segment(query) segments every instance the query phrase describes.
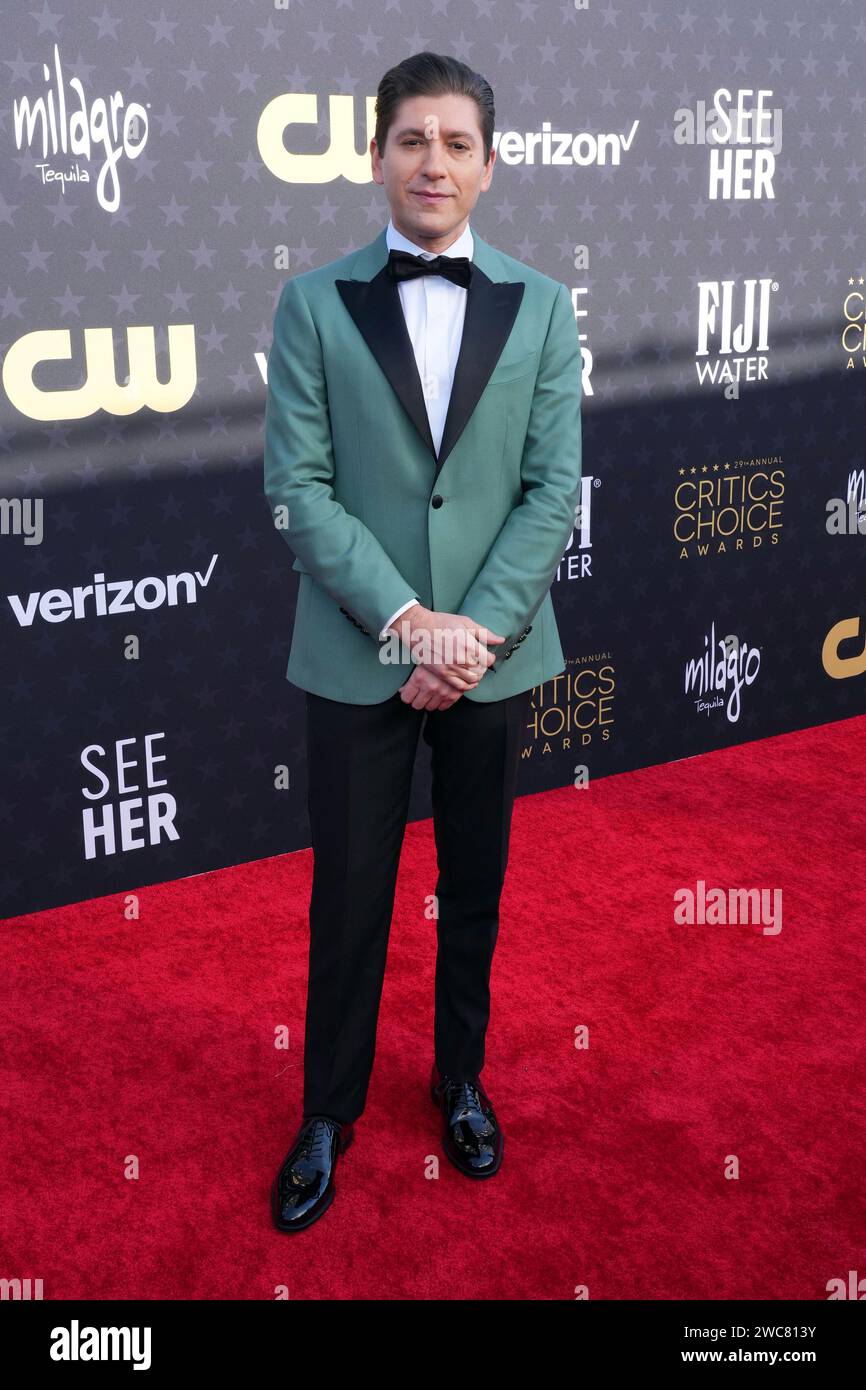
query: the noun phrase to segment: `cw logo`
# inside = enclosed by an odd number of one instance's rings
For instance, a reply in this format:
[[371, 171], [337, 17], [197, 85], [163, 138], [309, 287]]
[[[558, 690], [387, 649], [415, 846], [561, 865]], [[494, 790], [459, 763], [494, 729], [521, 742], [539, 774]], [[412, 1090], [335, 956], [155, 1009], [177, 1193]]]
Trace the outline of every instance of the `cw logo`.
[[277, 177], [289, 183], [308, 184], [327, 183], [341, 176], [356, 184], [370, 183], [372, 176], [368, 146], [375, 132], [375, 97], [366, 97], [367, 140], [363, 153], [357, 153], [355, 142], [354, 96], [344, 94], [329, 95], [330, 146], [323, 154], [298, 154], [287, 150], [283, 137], [288, 127], [299, 124], [318, 125], [318, 98], [316, 94], [287, 93], [275, 98], [267, 104], [260, 116], [257, 128], [258, 150], [267, 168]]
[[71, 335], [69, 329], [35, 330], [12, 343], [3, 362], [2, 383], [10, 402], [24, 415], [39, 421], [82, 419], [101, 409], [118, 416], [130, 415], [145, 406], [164, 413], [180, 410], [192, 397], [197, 381], [194, 324], [180, 324], [167, 327], [170, 373], [167, 382], [158, 381], [153, 326], [126, 327], [129, 378], [121, 383], [117, 380], [112, 328], [84, 328], [85, 379], [83, 385], [50, 389], [36, 384], [32, 376], [37, 365], [47, 361], [68, 361], [72, 359]]
[[844, 641], [860, 637], [860, 619], [856, 617], [837, 622], [828, 633], [824, 641], [822, 652], [823, 667], [828, 675], [836, 679], [843, 679], [857, 676], [866, 673], [866, 634], [864, 634], [862, 649], [856, 655], [849, 657], [839, 657], [839, 648]]

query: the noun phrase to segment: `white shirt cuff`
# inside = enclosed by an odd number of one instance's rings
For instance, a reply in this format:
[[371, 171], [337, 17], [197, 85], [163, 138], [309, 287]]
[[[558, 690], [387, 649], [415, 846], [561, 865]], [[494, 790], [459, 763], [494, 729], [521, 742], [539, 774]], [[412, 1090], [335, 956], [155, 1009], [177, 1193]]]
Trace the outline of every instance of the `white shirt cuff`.
[[420, 601], [417, 597], [414, 597], [399, 608], [384, 625], [382, 630], [379, 635], [380, 640], [384, 640], [389, 636], [388, 629], [399, 616]]

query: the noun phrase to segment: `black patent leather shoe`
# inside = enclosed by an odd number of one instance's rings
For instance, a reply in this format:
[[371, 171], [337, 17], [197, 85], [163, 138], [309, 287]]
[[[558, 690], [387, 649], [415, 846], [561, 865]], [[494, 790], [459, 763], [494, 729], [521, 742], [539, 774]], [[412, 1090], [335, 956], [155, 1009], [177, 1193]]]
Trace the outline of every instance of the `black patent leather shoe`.
[[473, 1081], [461, 1082], [440, 1075], [434, 1062], [431, 1080], [431, 1098], [444, 1117], [443, 1143], [447, 1157], [465, 1175], [477, 1178], [489, 1177], [496, 1173], [501, 1165], [504, 1146], [504, 1137], [496, 1119], [491, 1102], [477, 1078]]
[[305, 1116], [295, 1141], [272, 1185], [271, 1200], [274, 1224], [281, 1232], [305, 1229], [325, 1213], [335, 1197], [334, 1178], [339, 1154], [348, 1149], [353, 1137], [353, 1124], [341, 1124], [326, 1115]]

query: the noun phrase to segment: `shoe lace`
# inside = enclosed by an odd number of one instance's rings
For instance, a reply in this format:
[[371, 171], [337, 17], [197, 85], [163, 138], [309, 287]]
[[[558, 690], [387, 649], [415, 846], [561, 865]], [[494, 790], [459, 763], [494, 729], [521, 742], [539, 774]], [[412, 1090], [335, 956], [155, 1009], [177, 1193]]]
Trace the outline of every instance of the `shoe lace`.
[[317, 1117], [309, 1120], [301, 1140], [300, 1155], [310, 1159], [324, 1160], [327, 1156], [328, 1149], [330, 1142], [333, 1122], [322, 1117]]
[[458, 1108], [462, 1111], [467, 1109], [478, 1110], [483, 1109], [478, 1087], [470, 1082], [448, 1082], [448, 1091], [449, 1107], [452, 1113]]

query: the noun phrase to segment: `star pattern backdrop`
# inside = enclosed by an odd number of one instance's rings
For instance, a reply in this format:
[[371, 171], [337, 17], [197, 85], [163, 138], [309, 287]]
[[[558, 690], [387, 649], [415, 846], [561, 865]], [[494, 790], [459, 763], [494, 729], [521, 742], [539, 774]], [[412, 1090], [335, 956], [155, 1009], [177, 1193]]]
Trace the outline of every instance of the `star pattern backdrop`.
[[[2, 358], [2, 776], [0, 908], [6, 916], [173, 879], [308, 846], [303, 695], [284, 678], [298, 579], [262, 494], [262, 457], [267, 358], [282, 283], [374, 239], [389, 215], [366, 154], [377, 82], [389, 66], [424, 48], [457, 56], [486, 75], [496, 94], [497, 167], [470, 223], [490, 243], [567, 285], [583, 347], [583, 501], [552, 591], [567, 664], [563, 676], [534, 693], [519, 776], [522, 794], [628, 770], [863, 712], [866, 701], [866, 559], [864, 362], [866, 15], [849, 0], [793, 8], [782, 0], [675, 5], [473, 0], [310, 0], [147, 11], [124, 0], [44, 2], [7, 23], [2, 109], [0, 354]], [[421, 741], [410, 818], [429, 815], [429, 771]]]

